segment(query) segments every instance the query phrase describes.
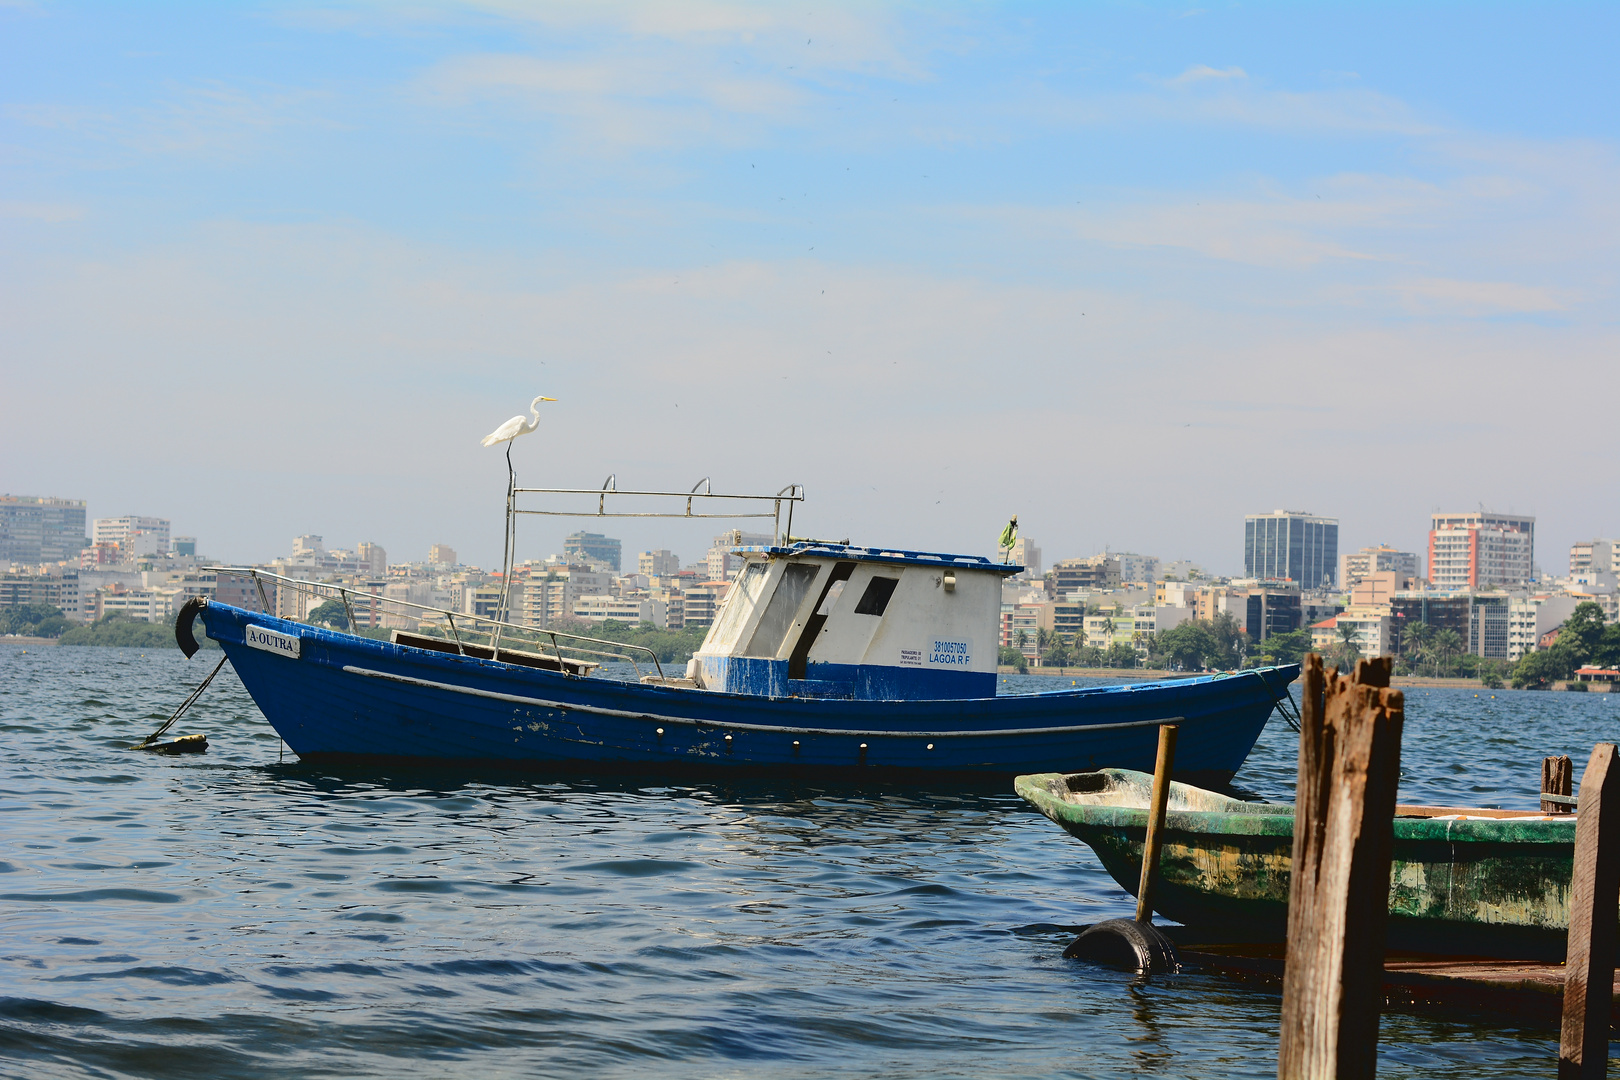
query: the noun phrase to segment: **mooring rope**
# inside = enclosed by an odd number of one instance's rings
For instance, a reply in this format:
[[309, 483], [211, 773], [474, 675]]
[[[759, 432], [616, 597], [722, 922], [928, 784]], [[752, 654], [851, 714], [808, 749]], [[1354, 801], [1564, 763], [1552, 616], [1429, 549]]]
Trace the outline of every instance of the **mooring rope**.
[[1302, 721], [1294, 704], [1291, 695], [1285, 686], [1280, 694], [1272, 689], [1271, 685], [1259, 671], [1255, 673], [1274, 700], [1274, 709], [1283, 716], [1285, 720], [1295, 732], [1300, 732], [1302, 728]]
[[127, 748], [132, 749], [144, 749], [161, 737], [200, 696], [225, 664], [228, 657], [222, 655], [220, 661], [195, 690], [191, 692], [175, 711], [158, 729], [139, 743]]

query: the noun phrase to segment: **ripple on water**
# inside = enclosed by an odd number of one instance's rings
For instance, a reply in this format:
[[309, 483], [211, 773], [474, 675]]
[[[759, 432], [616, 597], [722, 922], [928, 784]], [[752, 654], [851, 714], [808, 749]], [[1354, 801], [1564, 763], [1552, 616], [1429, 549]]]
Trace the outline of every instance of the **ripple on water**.
[[[281, 1077], [615, 1074], [793, 1076], [1273, 1076], [1276, 989], [1190, 975], [1145, 982], [1060, 958], [1078, 923], [1131, 914], [1132, 902], [1081, 847], [1003, 790], [562, 781], [380, 770], [335, 771], [276, 761], [278, 746], [227, 667], [187, 720], [211, 737], [208, 755], [134, 762], [112, 740], [165, 715], [202, 670], [173, 652], [133, 660], [121, 650], [57, 650], [19, 665], [13, 648], [0, 645], [0, 807], [8, 816], [1, 902], [0, 1045], [17, 1074]], [[1583, 763], [1593, 741], [1614, 738], [1612, 711], [1558, 696], [1503, 693], [1486, 708], [1468, 692], [1436, 691], [1409, 697], [1401, 794], [1406, 801], [1535, 806], [1541, 756], [1567, 752]], [[1382, 1021], [1380, 1076], [1541, 1077], [1556, 1058], [1556, 1030], [1519, 1021], [1391, 1012]], [[1263, 798], [1291, 797], [1294, 733], [1275, 724], [1236, 781]], [[116, 836], [84, 833], [85, 823], [120, 819]]]
[[0, 900], [28, 903], [50, 903], [54, 902], [75, 903], [96, 903], [112, 900], [122, 900], [150, 904], [171, 904], [183, 902], [184, 898], [178, 894], [144, 889], [122, 888], [102, 888], [71, 891], [40, 893], [0, 893]]

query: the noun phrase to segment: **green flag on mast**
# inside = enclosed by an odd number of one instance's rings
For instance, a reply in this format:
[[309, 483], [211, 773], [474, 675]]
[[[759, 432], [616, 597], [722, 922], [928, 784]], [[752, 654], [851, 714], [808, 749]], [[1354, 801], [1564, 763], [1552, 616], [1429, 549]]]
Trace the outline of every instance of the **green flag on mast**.
[[1002, 532], [999, 541], [999, 547], [1009, 555], [1017, 537], [1018, 523], [1017, 517], [1015, 514], [1010, 520]]

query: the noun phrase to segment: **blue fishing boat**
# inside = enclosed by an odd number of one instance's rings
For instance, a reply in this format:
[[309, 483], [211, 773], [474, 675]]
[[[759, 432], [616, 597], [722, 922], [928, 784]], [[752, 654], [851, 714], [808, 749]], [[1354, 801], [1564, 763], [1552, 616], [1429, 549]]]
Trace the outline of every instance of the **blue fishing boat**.
[[[998, 780], [1025, 773], [1116, 768], [1152, 769], [1160, 724], [1179, 724], [1178, 776], [1226, 780], [1241, 766], [1299, 668], [1290, 665], [1129, 685], [998, 695], [1000, 583], [1022, 568], [986, 558], [785, 539], [776, 545], [735, 549], [745, 561], [700, 649], [680, 675], [666, 673], [652, 653], [608, 641], [369, 595], [247, 568], [216, 568], [251, 580], [260, 610], [208, 600], [189, 604], [176, 627], [184, 647], [198, 613], [271, 725], [299, 758], [316, 763], [428, 763], [558, 770], [861, 773], [920, 778], [960, 774]], [[275, 616], [271, 593], [340, 599], [350, 615], [390, 603], [412, 615], [385, 640]]]

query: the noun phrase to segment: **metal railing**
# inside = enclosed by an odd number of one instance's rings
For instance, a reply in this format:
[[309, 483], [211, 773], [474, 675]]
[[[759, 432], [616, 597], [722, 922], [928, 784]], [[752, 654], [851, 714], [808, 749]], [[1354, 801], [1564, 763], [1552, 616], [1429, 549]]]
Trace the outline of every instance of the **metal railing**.
[[[624, 518], [748, 519], [769, 518], [773, 519], [773, 534], [784, 539], [790, 530], [794, 504], [804, 501], [803, 485], [789, 484], [773, 495], [755, 495], [712, 493], [708, 478], [702, 480], [689, 492], [616, 489], [616, 477], [611, 476], [601, 489], [513, 487], [512, 494], [574, 495], [595, 496], [596, 510], [562, 510], [518, 509], [514, 502], [512, 513], [525, 515]], [[684, 512], [607, 510], [608, 496], [623, 499], [640, 497], [684, 500]], [[695, 504], [700, 508], [723, 505], [728, 502], [772, 503], [770, 511], [744, 512], [709, 512], [705, 509], [693, 510], [696, 500], [714, 500]], [[787, 529], [781, 528], [785, 503]], [[706, 489], [699, 493], [698, 486]]]
[[[569, 665], [596, 663], [580, 657], [597, 657], [631, 663], [640, 679], [643, 664], [650, 664], [660, 679], [666, 678], [656, 653], [650, 648], [569, 632], [525, 625], [386, 596], [336, 583], [292, 578], [251, 567], [205, 567], [216, 574], [252, 580], [264, 613], [277, 617], [282, 605], [271, 602], [264, 582], [273, 582], [278, 592], [285, 587], [299, 595], [342, 602], [350, 634], [358, 635], [359, 623], [355, 615], [354, 601], [365, 600], [366, 616], [373, 628], [404, 630], [453, 644], [458, 655], [469, 655], [468, 646], [489, 650], [493, 659], [499, 659], [502, 652], [535, 657], [543, 661], [554, 661], [564, 674], [576, 674]], [[388, 626], [383, 623], [385, 608], [427, 613], [409, 626]], [[510, 640], [533, 640], [537, 651], [528, 654], [511, 647]], [[308, 609], [300, 605], [301, 613], [291, 621], [308, 622]], [[394, 617], [403, 621], [407, 615], [397, 613]], [[543, 646], [552, 647], [548, 655]]]
[[[610, 474], [599, 489], [517, 487], [511, 459], [511, 445], [507, 443], [509, 479], [506, 497], [502, 570], [502, 593], [497, 615], [503, 618], [508, 612], [507, 603], [516, 549], [516, 523], [519, 515], [584, 517], [607, 517], [712, 519], [717, 518], [772, 518], [773, 536], [783, 541], [790, 535], [794, 505], [805, 498], [803, 485], [788, 484], [773, 495], [748, 495], [713, 493], [710, 477], [703, 478], [688, 492], [618, 490], [615, 474]], [[519, 495], [596, 496], [595, 509], [519, 509]], [[608, 511], [608, 496], [619, 498], [684, 499], [684, 511]], [[772, 511], [722, 512], [709, 512], [709, 506], [724, 506], [727, 502], [749, 504], [770, 502]], [[494, 639], [497, 648], [506, 624], [498, 621]], [[713, 500], [697, 504], [704, 509], [700, 512], [693, 511], [695, 500]], [[786, 510], [786, 528], [781, 527], [784, 505]]]

